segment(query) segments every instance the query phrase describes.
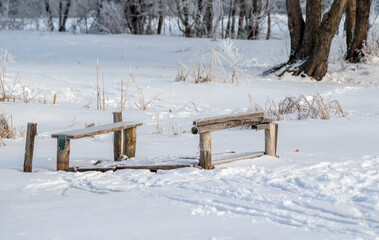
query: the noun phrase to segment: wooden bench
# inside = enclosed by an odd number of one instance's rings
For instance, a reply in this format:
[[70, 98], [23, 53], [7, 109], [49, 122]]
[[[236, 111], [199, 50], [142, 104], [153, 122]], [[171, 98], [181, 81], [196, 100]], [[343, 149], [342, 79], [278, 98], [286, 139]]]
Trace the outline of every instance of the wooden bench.
[[137, 126], [141, 126], [143, 123], [127, 122], [117, 122], [115, 123], [81, 129], [68, 131], [52, 134], [52, 138], [57, 138], [57, 171], [61, 170], [66, 171], [69, 167], [70, 143], [70, 139], [76, 139], [114, 132], [114, 160], [116, 161], [120, 159], [121, 155], [121, 143], [122, 139], [121, 134], [121, 130], [123, 133], [123, 150], [122, 154], [128, 157], [135, 157], [136, 145], [136, 130]]
[[203, 119], [196, 120], [193, 122], [193, 126], [191, 130], [192, 134], [200, 134], [200, 157], [199, 164], [202, 168], [207, 169], [212, 169], [211, 133], [212, 132], [235, 127], [242, 127], [246, 126], [258, 130], [265, 130], [265, 150], [264, 154], [274, 156], [276, 157], [277, 136], [278, 132], [278, 125], [271, 122], [274, 120], [265, 118], [263, 112], [256, 113], [233, 115], [215, 117]]

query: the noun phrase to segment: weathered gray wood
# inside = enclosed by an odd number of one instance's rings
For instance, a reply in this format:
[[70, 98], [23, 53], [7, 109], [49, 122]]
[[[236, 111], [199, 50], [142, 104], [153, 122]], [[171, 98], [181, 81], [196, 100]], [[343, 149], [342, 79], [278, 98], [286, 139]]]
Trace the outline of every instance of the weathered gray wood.
[[253, 119], [242, 121], [232, 121], [223, 123], [219, 123], [207, 125], [199, 126], [194, 126], [190, 131], [194, 134], [200, 134], [208, 132], [212, 132], [227, 129], [236, 127], [251, 126], [255, 126], [255, 125], [263, 123], [265, 119], [264, 120], [262, 117], [258, 117]]
[[197, 164], [190, 164], [186, 165], [155, 165], [147, 166], [149, 165], [133, 166], [124, 166], [104, 167], [94, 168], [76, 167], [72, 167], [67, 170], [67, 171], [72, 172], [77, 172], [96, 171], [102, 171], [100, 172], [113, 171], [127, 169], [144, 169], [152, 171], [163, 170], [170, 170], [179, 168], [190, 167], [196, 167], [199, 165]]
[[234, 121], [245, 121], [250, 119], [250, 120], [258, 118], [262, 118], [264, 117], [264, 113], [262, 112], [258, 112], [256, 113], [241, 114], [235, 115], [228, 115], [224, 116], [214, 117], [203, 119], [194, 120], [193, 125], [200, 127], [199, 126], [209, 125], [211, 124], [224, 123]]
[[241, 160], [250, 159], [251, 159], [263, 156], [264, 154], [262, 151], [261, 153], [257, 153], [244, 156], [236, 157], [228, 159], [219, 160], [217, 161], [213, 161], [212, 164], [214, 166], [229, 163]]
[[127, 156], [129, 158], [135, 157], [136, 147], [137, 129], [136, 127], [132, 128], [131, 128], [123, 130], [123, 135], [124, 133], [123, 140], [123, 154]]
[[[114, 131], [114, 161], [116, 161], [120, 159], [121, 155], [122, 151], [121, 153], [122, 134], [121, 131]], [[122, 113], [120, 112], [114, 112], [113, 115], [113, 119], [114, 123], [122, 122]]]
[[57, 171], [62, 170], [62, 171], [66, 171], [69, 167], [70, 147], [70, 139], [63, 135], [57, 139]]
[[208, 133], [204, 133], [200, 134], [200, 156], [199, 165], [204, 169], [212, 169], [212, 163], [211, 144], [211, 133], [207, 132]]
[[24, 172], [32, 172], [32, 164], [34, 147], [34, 143], [35, 137], [37, 133], [37, 123], [28, 123], [27, 128], [27, 132], [25, 149], [24, 164], [24, 169], [23, 167]]
[[269, 128], [269, 124], [260, 124], [256, 126], [256, 130], [265, 130]]
[[265, 129], [265, 154], [268, 155], [276, 157], [276, 130], [277, 124], [274, 124], [270, 123], [268, 129]]
[[99, 126], [95, 126], [93, 127], [75, 130], [73, 130], [52, 134], [52, 138], [58, 138], [60, 134], [61, 135], [65, 135], [70, 139], [76, 139], [97, 135], [104, 134], [117, 131], [120, 131], [124, 129], [132, 128], [143, 125], [141, 124], [143, 123], [127, 122], [119, 122], [117, 123], [107, 124]]
[[278, 157], [276, 153], [277, 153], [277, 148], [278, 134], [278, 124], [274, 124], [275, 128], [275, 153], [276, 157]]

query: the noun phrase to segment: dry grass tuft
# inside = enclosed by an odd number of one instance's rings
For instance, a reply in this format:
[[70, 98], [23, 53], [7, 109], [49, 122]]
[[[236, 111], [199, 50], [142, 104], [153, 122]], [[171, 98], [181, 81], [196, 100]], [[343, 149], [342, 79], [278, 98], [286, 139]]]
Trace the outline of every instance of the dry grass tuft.
[[23, 84], [20, 77], [18, 73], [16, 75], [14, 79], [12, 80], [8, 78], [7, 69], [8, 64], [14, 63], [14, 59], [10, 53], [6, 50], [1, 49], [0, 54], [0, 102], [13, 102], [20, 101], [26, 103], [32, 102], [39, 96], [43, 93], [43, 100], [39, 100], [45, 104], [48, 103], [46, 99], [46, 94], [43, 89], [33, 93], [30, 89]]
[[312, 96], [307, 96], [301, 95], [298, 97], [288, 96], [282, 100], [277, 104], [272, 100], [268, 99], [265, 105], [265, 109], [262, 108], [254, 99], [250, 94], [249, 96], [250, 102], [250, 106], [246, 112], [259, 112], [264, 111], [266, 116], [275, 120], [280, 121], [284, 119], [284, 116], [294, 116], [297, 120], [306, 119], [320, 119], [325, 120], [330, 119], [333, 115], [348, 118], [345, 114], [338, 100], [333, 99], [332, 97], [326, 98], [321, 95], [318, 91], [315, 91]]
[[183, 135], [181, 134], [185, 133], [185, 130], [184, 132], [181, 124], [179, 124], [175, 123], [169, 116], [168, 121], [169, 119], [168, 133], [172, 132], [173, 135]]
[[192, 81], [195, 83], [207, 83], [211, 82], [224, 83], [231, 83], [240, 84], [240, 76], [244, 73], [245, 69], [251, 67], [255, 63], [255, 59], [250, 59], [243, 61], [244, 56], [243, 55], [230, 39], [228, 39], [220, 43], [220, 51], [213, 48], [209, 56], [209, 66], [205, 60], [205, 55], [202, 56], [198, 65], [191, 64], [191, 68], [187, 67], [186, 65], [179, 61], [178, 67], [178, 71], [175, 79], [179, 82], [186, 81]]
[[160, 114], [155, 114], [154, 118], [153, 119], [153, 134], [162, 134], [163, 132], [163, 128], [161, 127], [160, 118]]
[[[13, 126], [12, 116], [8, 117], [7, 117], [5, 113], [1, 113], [3, 114], [0, 114], [0, 139], [15, 139], [16, 137], [16, 130]], [[5, 144], [3, 141], [1, 142], [4, 144]]]
[[364, 43], [363, 48], [361, 51], [364, 57], [364, 62], [370, 63], [372, 62], [374, 58], [378, 58], [379, 56], [379, 38], [374, 31], [372, 34], [371, 40], [368, 41]]

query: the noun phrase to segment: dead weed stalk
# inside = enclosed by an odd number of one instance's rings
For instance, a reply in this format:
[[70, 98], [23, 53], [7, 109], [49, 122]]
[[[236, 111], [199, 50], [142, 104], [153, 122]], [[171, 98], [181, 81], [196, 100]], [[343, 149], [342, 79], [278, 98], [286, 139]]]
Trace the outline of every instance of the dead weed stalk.
[[[1, 113], [0, 116], [0, 139], [15, 139], [16, 137], [16, 130], [17, 129], [13, 128], [13, 121], [12, 116], [8, 117], [7, 118], [6, 113]], [[2, 140], [1, 142], [4, 144], [5, 144]]]

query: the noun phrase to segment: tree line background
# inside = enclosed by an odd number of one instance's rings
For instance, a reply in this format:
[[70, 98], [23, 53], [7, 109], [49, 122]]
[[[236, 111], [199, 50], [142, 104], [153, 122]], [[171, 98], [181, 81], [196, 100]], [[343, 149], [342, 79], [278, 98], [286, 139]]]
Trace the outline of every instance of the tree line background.
[[[163, 34], [166, 27], [175, 25], [179, 32], [186, 37], [226, 38], [251, 40], [258, 39], [270, 39], [272, 35], [272, 17], [281, 18], [287, 23], [290, 40], [290, 55], [288, 61], [269, 70], [265, 73], [275, 73], [280, 76], [287, 72], [301, 76], [306, 75], [320, 81], [326, 74], [328, 67], [328, 58], [333, 37], [338, 33], [342, 21], [344, 21], [344, 35], [346, 39], [346, 60], [355, 63], [364, 61], [366, 53], [364, 49], [367, 44], [369, 30], [378, 17], [379, 0], [373, 0], [0, 0], [0, 29], [31, 29], [33, 25], [35, 30], [60, 31], [67, 31], [97, 34], [119, 34], [123, 33], [138, 34]], [[374, 48], [379, 52], [379, 40], [376, 39]]]
[[[286, 0], [0, 0], [1, 23], [0, 28], [5, 29], [23, 29], [28, 25], [36, 30], [65, 31], [79, 31], [83, 33], [101, 33], [118, 34], [122, 33], [141, 34], [162, 34], [167, 26], [165, 22], [169, 21], [176, 26], [185, 37], [193, 37], [253, 39], [270, 39], [272, 35], [272, 16], [278, 14], [286, 14]], [[302, 6], [306, 5], [304, 0]]]

